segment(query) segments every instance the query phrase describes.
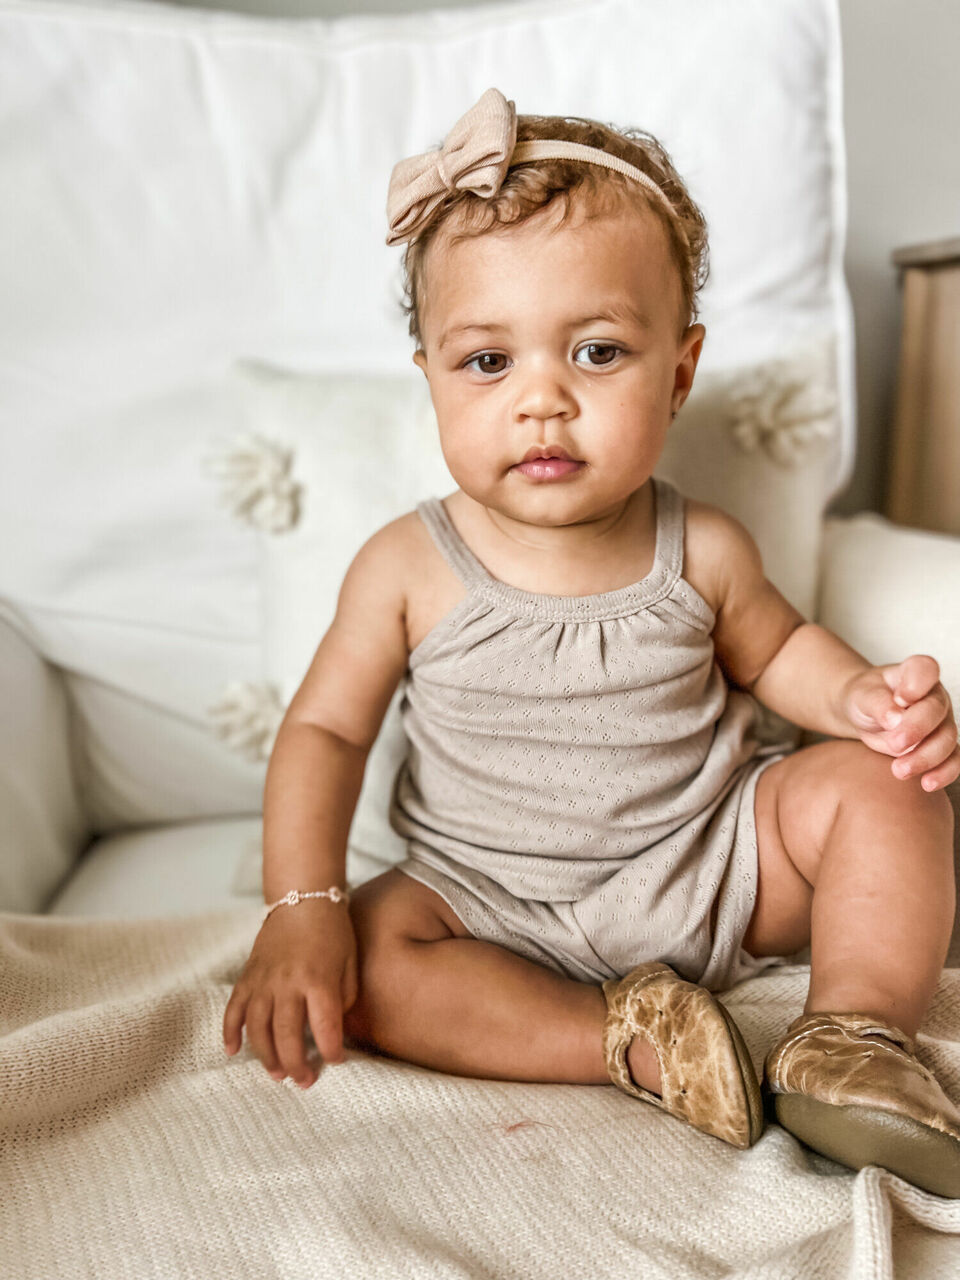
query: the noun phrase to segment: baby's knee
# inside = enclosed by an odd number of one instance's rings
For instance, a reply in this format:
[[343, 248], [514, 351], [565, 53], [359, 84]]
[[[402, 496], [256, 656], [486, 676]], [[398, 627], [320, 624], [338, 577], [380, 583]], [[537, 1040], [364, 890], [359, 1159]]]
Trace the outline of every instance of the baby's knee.
[[390, 1029], [407, 1003], [412, 963], [416, 960], [414, 950], [426, 943], [443, 939], [467, 931], [433, 890], [394, 868], [360, 885], [353, 893], [350, 907], [357, 947], [358, 992], [356, 1001], [344, 1015], [344, 1030], [355, 1040], [378, 1047], [390, 1039]]
[[353, 1039], [371, 1048], [376, 1044], [376, 1025], [380, 1020], [381, 1010], [397, 998], [397, 991], [393, 987], [398, 976], [400, 955], [405, 941], [405, 917], [397, 902], [396, 894], [391, 892], [396, 882], [389, 872], [362, 884], [354, 891], [350, 905], [352, 922], [357, 945], [357, 996], [353, 1004], [344, 1014], [344, 1030]]
[[389, 933], [367, 928], [357, 939], [357, 994], [353, 1004], [343, 1013], [343, 1031], [353, 1040], [364, 1048], [375, 1049], [381, 1046], [385, 1024], [391, 1011], [402, 1005], [403, 942]]
[[839, 740], [831, 745], [837, 749], [832, 764], [832, 777], [839, 801], [848, 805], [876, 807], [881, 804], [916, 810], [931, 821], [949, 825], [953, 829], [953, 807], [943, 787], [929, 793], [921, 785], [922, 771], [902, 779], [891, 771], [896, 757], [876, 751], [858, 740]]

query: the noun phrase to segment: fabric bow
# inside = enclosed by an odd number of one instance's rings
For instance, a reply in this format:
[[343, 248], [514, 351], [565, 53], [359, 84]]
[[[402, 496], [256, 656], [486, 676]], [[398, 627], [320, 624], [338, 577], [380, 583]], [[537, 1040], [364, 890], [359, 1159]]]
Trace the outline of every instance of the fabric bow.
[[449, 130], [440, 148], [400, 160], [393, 168], [388, 191], [387, 212], [390, 229], [385, 241], [389, 245], [412, 239], [429, 220], [434, 210], [451, 191], [469, 189], [486, 199], [494, 195], [503, 183], [516, 142], [517, 119], [514, 101], [508, 99], [497, 89], [491, 86], [480, 98]]

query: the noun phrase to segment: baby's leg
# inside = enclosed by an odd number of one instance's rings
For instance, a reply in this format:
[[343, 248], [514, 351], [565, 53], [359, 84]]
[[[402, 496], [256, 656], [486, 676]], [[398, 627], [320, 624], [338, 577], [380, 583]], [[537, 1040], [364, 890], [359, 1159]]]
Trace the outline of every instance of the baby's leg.
[[[572, 980], [494, 943], [472, 937], [443, 899], [429, 887], [393, 869], [356, 888], [350, 906], [358, 945], [359, 997], [344, 1018], [344, 1031], [358, 1044], [413, 1063], [464, 1076], [523, 1081], [610, 1084], [601, 1042], [607, 1007], [601, 986]], [[647, 1043], [635, 1038], [628, 1055], [628, 1067], [640, 1086], [660, 1092], [659, 1068]]]
[[861, 1012], [882, 1018], [914, 1036], [923, 1018], [946, 959], [955, 911], [952, 807], [944, 791], [924, 792], [918, 775], [900, 780], [890, 773], [890, 759], [855, 740], [831, 740], [801, 749], [765, 769], [758, 780], [755, 798], [760, 880], [754, 912], [743, 945], [752, 956], [789, 954], [811, 945], [811, 984], [804, 1012]]

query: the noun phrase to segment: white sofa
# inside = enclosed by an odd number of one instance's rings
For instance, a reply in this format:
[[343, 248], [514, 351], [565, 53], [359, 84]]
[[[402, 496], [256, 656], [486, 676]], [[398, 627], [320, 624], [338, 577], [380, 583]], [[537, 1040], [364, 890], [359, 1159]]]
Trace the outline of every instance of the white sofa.
[[[384, 246], [386, 182], [395, 159], [439, 144], [446, 127], [492, 83], [526, 111], [575, 112], [648, 128], [662, 137], [704, 208], [714, 237], [702, 317], [709, 333], [695, 388], [657, 469], [689, 494], [728, 507], [755, 532], [770, 576], [798, 607], [879, 664], [926, 651], [960, 703], [960, 540], [896, 527], [876, 514], [824, 515], [850, 477], [854, 452], [852, 325], [842, 266], [845, 208], [838, 24], [833, 0], [664, 4], [657, 0], [538, 0], [414, 15], [278, 22], [119, 0], [0, 0], [0, 383], [4, 460], [0, 475], [0, 831], [0, 1091], [23, 1118], [8, 1156], [41, 1200], [6, 1196], [14, 1276], [153, 1275], [335, 1276], [872, 1275], [944, 1274], [960, 1215], [876, 1169], [856, 1176], [807, 1153], [775, 1125], [750, 1154], [708, 1148], [613, 1091], [458, 1079], [354, 1053], [301, 1100], [269, 1083], [257, 1063], [218, 1056], [218, 1018], [257, 928], [263, 774], [277, 722], [331, 617], [344, 567], [367, 534], [426, 495], [451, 489], [399, 307], [399, 256]], [[404, 746], [397, 715], [400, 687], [370, 758], [348, 848], [348, 879], [357, 885], [403, 855], [386, 819], [387, 794]], [[749, 983], [731, 998], [755, 1054], [804, 995], [800, 964]], [[952, 980], [931, 1017], [930, 1061], [960, 1077]], [[241, 1107], [258, 1128], [241, 1176], [219, 1139]], [[159, 1099], [193, 1124], [174, 1148], [144, 1116]], [[484, 1134], [518, 1111], [540, 1116], [504, 1155]], [[818, 738], [758, 707], [765, 736], [802, 745]], [[57, 1052], [63, 1031], [101, 1050], [83, 1069]], [[155, 983], [170, 1021], [155, 1027], [136, 978]], [[96, 1225], [97, 1178], [120, 1206], [109, 1230]], [[68, 1205], [54, 1228], [36, 1207], [55, 1186]], [[909, 1251], [890, 1228], [894, 1207], [909, 1224]], [[326, 1210], [299, 1194], [322, 1175]], [[61, 1082], [56, 1107], [39, 1083], [52, 1069]], [[170, 1188], [193, 1186], [209, 1217]], [[777, 1211], [762, 1221], [749, 1208], [763, 1199]], [[368, 1116], [366, 1147], [348, 1120]], [[630, 1211], [646, 1195], [650, 1221]], [[359, 464], [376, 447], [380, 471]]]

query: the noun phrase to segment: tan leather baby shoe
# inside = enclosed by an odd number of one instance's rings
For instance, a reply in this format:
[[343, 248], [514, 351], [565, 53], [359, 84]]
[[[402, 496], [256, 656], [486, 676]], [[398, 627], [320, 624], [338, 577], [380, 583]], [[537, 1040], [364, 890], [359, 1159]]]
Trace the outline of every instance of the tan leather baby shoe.
[[[611, 1081], [626, 1093], [650, 1102], [706, 1133], [742, 1149], [751, 1146], [762, 1134], [764, 1119], [760, 1084], [738, 1027], [721, 1003], [705, 988], [684, 980], [663, 962], [647, 962], [634, 967], [624, 977], [605, 980], [602, 986], [608, 1009], [603, 1031], [604, 1054]], [[662, 1097], [641, 1087], [630, 1077], [625, 1054], [635, 1035], [644, 1036], [652, 1045], [659, 1061]]]
[[777, 1122], [811, 1148], [850, 1168], [880, 1165], [924, 1190], [947, 1197], [960, 1197], [960, 1111], [945, 1095], [935, 1076], [914, 1057], [915, 1042], [899, 1028], [865, 1014], [813, 1012], [792, 1021], [784, 1036], [769, 1052], [764, 1063], [764, 1085], [772, 1092]]

